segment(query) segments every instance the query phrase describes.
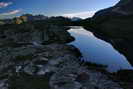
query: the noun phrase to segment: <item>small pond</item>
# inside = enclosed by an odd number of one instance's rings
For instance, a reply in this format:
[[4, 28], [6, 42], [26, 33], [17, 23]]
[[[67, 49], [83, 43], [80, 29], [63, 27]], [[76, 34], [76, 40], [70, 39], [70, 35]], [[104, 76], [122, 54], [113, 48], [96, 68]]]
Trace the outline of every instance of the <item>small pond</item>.
[[107, 65], [108, 67], [108, 71], [113, 72], [114, 72], [120, 69], [133, 69], [133, 68], [129, 63], [126, 58], [126, 57], [121, 54], [116, 50], [112, 47], [112, 45], [94, 36], [92, 32], [86, 30], [82, 27], [78, 27], [74, 26], [76, 27], [70, 27], [72, 28], [68, 31], [70, 32], [72, 36], [74, 36], [76, 40], [69, 44], [72, 44], [78, 48], [81, 52], [83, 56], [83, 60], [87, 62], [90, 62], [100, 64]]

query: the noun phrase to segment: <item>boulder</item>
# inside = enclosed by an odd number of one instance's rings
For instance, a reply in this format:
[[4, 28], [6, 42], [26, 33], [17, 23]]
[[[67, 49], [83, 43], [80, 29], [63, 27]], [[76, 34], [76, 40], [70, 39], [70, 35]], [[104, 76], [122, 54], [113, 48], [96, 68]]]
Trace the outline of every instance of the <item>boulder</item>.
[[[68, 33], [66, 29], [70, 29], [67, 27], [60, 27], [52, 25], [47, 25], [41, 26], [40, 23], [36, 25], [32, 24], [31, 24], [25, 23], [27, 24], [18, 24], [20, 25], [14, 24], [10, 24], [12, 25], [7, 24], [2, 26], [0, 26], [0, 41], [1, 43], [10, 42], [20, 44], [31, 44], [36, 42], [37, 43], [43, 44], [56, 43], [68, 43], [74, 40], [74, 37], [73, 37]], [[40, 25], [41, 27], [37, 26]]]

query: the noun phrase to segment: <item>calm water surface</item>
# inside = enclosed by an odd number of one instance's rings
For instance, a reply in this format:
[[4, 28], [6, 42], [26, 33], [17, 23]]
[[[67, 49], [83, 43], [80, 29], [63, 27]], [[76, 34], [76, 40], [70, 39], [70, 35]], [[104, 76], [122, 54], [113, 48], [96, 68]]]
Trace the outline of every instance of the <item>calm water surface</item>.
[[133, 69], [133, 68], [129, 63], [126, 58], [112, 47], [112, 45], [104, 41], [99, 39], [93, 35], [90, 31], [88, 31], [81, 27], [71, 27], [71, 29], [69, 31], [73, 37], [74, 36], [77, 39], [73, 42], [71, 44], [75, 45], [81, 52], [83, 56], [83, 59], [86, 61], [95, 63], [99, 64], [108, 65], [108, 68], [107, 68], [110, 72], [114, 72], [120, 69]]

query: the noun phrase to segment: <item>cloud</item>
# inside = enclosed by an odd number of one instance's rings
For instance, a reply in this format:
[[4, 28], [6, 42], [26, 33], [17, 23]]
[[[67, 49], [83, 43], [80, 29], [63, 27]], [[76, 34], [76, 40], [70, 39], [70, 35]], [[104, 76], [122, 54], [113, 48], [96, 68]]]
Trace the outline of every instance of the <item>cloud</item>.
[[3, 16], [14, 15], [21, 12], [21, 10], [14, 10], [9, 12], [3, 13], [0, 14], [1, 15]]
[[77, 13], [65, 14], [61, 16], [63, 16], [72, 18], [73, 17], [79, 17], [83, 19], [90, 17], [92, 17], [95, 13], [97, 11], [88, 11], [84, 12], [81, 12]]
[[10, 2], [0, 2], [0, 8], [6, 7], [14, 3]]

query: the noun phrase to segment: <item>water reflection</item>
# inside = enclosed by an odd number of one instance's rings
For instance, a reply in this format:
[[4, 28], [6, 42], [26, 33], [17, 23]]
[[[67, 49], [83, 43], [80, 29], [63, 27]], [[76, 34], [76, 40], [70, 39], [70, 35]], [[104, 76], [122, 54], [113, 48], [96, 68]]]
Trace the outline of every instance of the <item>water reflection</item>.
[[69, 31], [73, 37], [74, 36], [77, 39], [74, 42], [70, 43], [74, 45], [78, 48], [79, 48], [84, 58], [82, 58], [86, 61], [87, 61], [100, 64], [108, 65], [108, 70], [112, 72], [116, 71], [120, 69], [133, 69], [133, 68], [129, 63], [125, 57], [117, 51], [108, 43], [95, 37], [91, 32], [85, 30], [84, 28], [80, 27], [71, 27], [71, 29]]

